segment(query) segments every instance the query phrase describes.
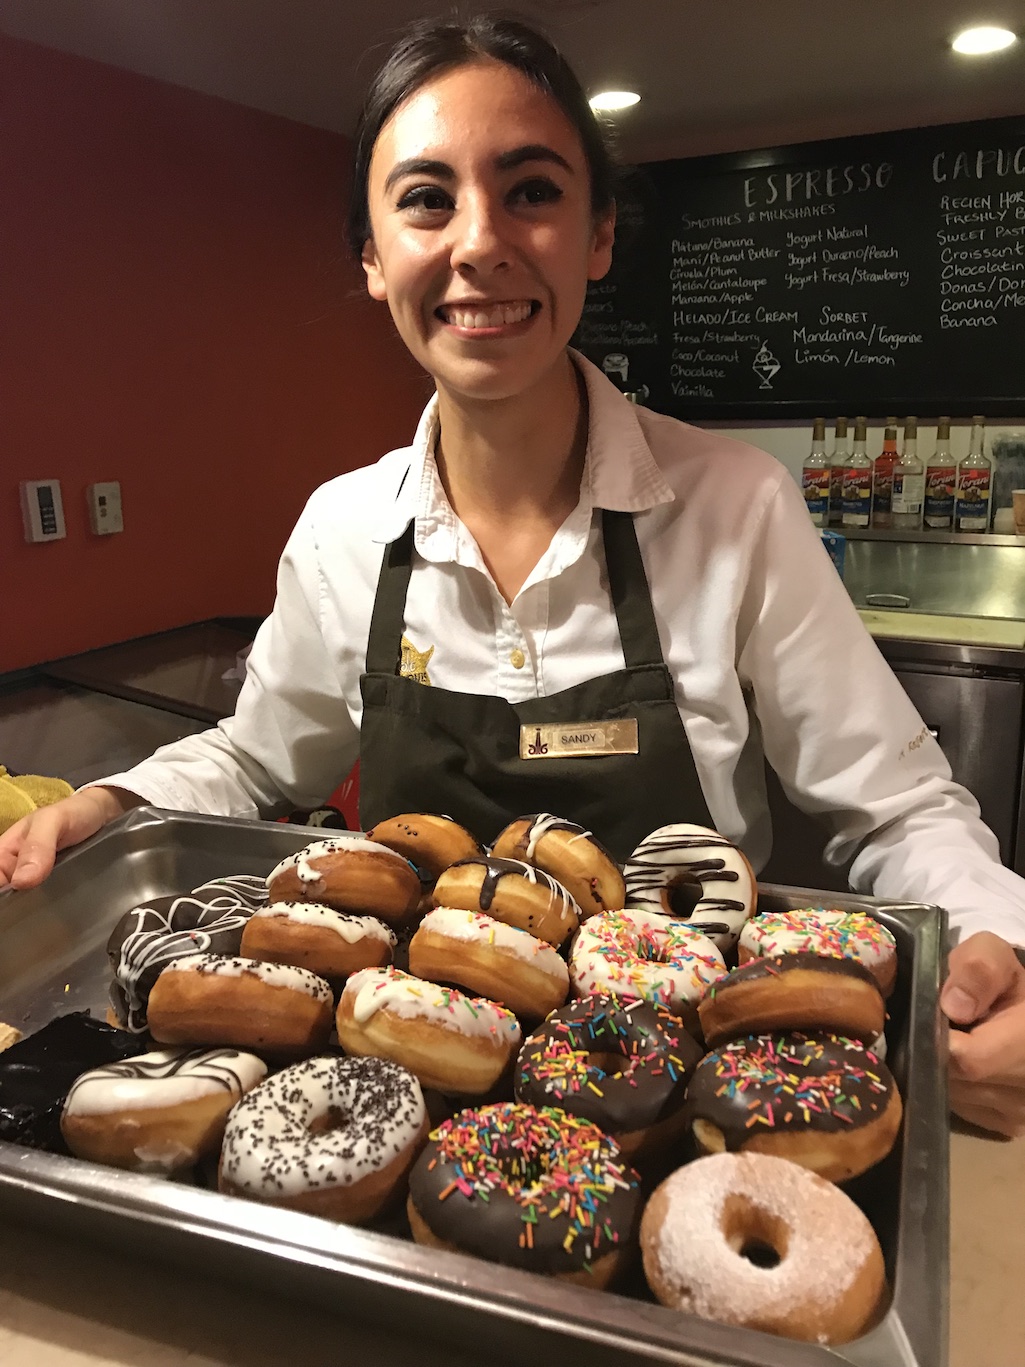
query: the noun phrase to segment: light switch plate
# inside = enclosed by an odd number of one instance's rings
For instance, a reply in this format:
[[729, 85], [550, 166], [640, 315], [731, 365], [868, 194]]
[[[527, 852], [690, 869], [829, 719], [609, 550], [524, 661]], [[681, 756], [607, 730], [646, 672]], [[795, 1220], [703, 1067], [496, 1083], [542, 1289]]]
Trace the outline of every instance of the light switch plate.
[[102, 535], [123, 532], [123, 521], [120, 483], [115, 481], [92, 484], [88, 486], [87, 493], [91, 530], [98, 535]]
[[41, 480], [37, 481], [23, 481], [19, 483], [25, 540], [31, 543], [47, 542], [65, 538], [66, 531], [59, 480]]

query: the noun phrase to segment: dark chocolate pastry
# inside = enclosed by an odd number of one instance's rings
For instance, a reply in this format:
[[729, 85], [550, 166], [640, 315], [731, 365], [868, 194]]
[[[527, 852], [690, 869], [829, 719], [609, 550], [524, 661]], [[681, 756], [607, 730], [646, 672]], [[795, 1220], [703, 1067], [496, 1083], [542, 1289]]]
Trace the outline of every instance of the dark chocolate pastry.
[[60, 1131], [60, 1117], [67, 1094], [78, 1077], [89, 1070], [138, 1055], [148, 1047], [141, 1039], [93, 1018], [84, 1012], [63, 1015], [0, 1054], [0, 1139], [62, 1154], [69, 1153]]

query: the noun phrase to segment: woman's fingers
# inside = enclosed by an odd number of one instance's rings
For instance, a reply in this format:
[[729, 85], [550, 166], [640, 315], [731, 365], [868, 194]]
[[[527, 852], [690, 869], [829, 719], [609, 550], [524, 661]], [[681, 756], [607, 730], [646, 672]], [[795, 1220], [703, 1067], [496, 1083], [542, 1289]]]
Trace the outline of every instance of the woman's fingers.
[[980, 932], [959, 943], [949, 955], [948, 976], [943, 986], [940, 999], [941, 1008], [951, 1021], [960, 1025], [969, 1025], [981, 1020], [1008, 996], [1013, 997], [1025, 978], [1025, 974], [1010, 944], [990, 932]]
[[87, 838], [137, 800], [110, 789], [94, 788], [75, 794], [59, 802], [39, 809], [14, 824], [0, 839], [0, 887], [8, 884], [17, 889], [27, 889], [39, 885], [52, 870], [57, 852]]

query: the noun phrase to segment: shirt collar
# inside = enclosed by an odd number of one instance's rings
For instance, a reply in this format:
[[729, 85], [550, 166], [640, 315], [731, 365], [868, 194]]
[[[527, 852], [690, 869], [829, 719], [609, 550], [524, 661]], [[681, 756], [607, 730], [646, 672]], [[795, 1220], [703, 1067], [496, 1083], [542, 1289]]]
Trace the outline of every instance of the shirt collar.
[[[658, 467], [644, 433], [640, 412], [595, 365], [571, 348], [570, 354], [581, 375], [588, 395], [589, 430], [581, 501], [599, 508], [636, 513], [673, 501], [675, 496]], [[448, 526], [453, 518], [438, 476], [434, 456], [438, 432], [438, 399], [436, 393], [425, 407], [409, 450], [410, 459], [397, 477], [394, 495], [375, 520], [372, 541], [386, 544], [401, 535], [413, 517], [417, 519], [417, 542], [440, 522]]]

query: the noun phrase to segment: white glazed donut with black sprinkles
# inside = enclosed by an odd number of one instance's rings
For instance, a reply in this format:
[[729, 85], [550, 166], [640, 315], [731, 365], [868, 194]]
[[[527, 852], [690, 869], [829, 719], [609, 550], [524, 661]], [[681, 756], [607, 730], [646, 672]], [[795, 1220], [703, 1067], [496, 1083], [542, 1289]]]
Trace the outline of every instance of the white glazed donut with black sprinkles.
[[409, 1171], [428, 1135], [429, 1121], [419, 1082], [403, 1067], [387, 1059], [318, 1057], [310, 1059], [277, 1073], [239, 1102], [229, 1116], [221, 1154], [218, 1186], [222, 1192], [310, 1213], [345, 1223], [368, 1221], [403, 1193]]
[[205, 1045], [221, 1044], [286, 1057], [302, 1056], [324, 1047], [330, 1033], [333, 1004], [333, 992], [327, 981], [304, 968], [246, 958], [211, 955], [199, 955], [171, 962], [160, 974], [149, 998], [149, 1030], [155, 1041], [168, 1044]]
[[[691, 824], [673, 824], [652, 832], [634, 851], [624, 868], [627, 910], [640, 909], [684, 921], [708, 937], [722, 950], [731, 949], [757, 905], [757, 884], [753, 870], [742, 852], [723, 836], [710, 829]], [[674, 890], [693, 893], [696, 884], [701, 893], [692, 910], [680, 911], [673, 903]]]

